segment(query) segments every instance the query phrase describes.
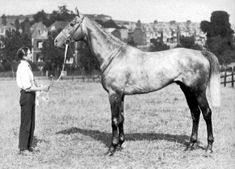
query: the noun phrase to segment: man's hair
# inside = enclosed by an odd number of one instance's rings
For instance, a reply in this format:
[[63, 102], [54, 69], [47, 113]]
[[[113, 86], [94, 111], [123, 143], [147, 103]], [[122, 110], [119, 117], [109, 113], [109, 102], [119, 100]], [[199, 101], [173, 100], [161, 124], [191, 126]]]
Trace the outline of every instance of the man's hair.
[[17, 54], [17, 58], [18, 60], [22, 60], [24, 56], [26, 56], [29, 49], [28, 47], [22, 47], [18, 49]]

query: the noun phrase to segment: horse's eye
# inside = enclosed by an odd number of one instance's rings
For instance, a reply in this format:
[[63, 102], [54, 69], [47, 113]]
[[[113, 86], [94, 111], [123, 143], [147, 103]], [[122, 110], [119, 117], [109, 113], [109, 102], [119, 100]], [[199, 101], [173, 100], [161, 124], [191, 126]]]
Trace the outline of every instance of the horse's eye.
[[70, 23], [70, 26], [74, 26], [74, 23]]

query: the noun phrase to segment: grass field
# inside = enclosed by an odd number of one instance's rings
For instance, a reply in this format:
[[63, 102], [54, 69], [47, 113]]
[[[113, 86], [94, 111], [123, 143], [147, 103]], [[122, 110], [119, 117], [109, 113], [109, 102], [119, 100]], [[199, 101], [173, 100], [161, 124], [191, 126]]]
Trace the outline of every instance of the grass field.
[[35, 146], [40, 151], [29, 156], [22, 156], [18, 155], [18, 139], [20, 120], [19, 91], [16, 85], [15, 81], [0, 81], [0, 126], [1, 130], [0, 139], [0, 169], [7, 169], [29, 168], [62, 169], [71, 168], [82, 169], [161, 169], [169, 168], [180, 169], [184, 168], [197, 169], [235, 169], [235, 88], [222, 88], [222, 104], [220, 109], [213, 109], [213, 121], [215, 142], [214, 143], [214, 154], [205, 157], [204, 148], [207, 144], [206, 125], [201, 115], [199, 130], [199, 148], [193, 151], [184, 151], [185, 145], [188, 141], [191, 134], [192, 123], [190, 113], [184, 97], [178, 86], [171, 85], [159, 91], [144, 95], [127, 96], [125, 99], [125, 125], [126, 141], [123, 146], [124, 150], [117, 152], [113, 157], [105, 156], [109, 146], [111, 137], [111, 120], [110, 109], [107, 94], [103, 89], [100, 83], [84, 83], [75, 81], [61, 81], [56, 83], [55, 87], [51, 88], [48, 101], [41, 100], [36, 110]]

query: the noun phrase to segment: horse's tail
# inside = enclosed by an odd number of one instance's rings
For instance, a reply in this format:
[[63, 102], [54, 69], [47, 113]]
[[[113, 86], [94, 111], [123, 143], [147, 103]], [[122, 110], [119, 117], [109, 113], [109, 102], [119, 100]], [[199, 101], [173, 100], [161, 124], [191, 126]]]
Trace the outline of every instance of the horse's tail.
[[216, 56], [212, 53], [208, 51], [202, 51], [203, 55], [209, 60], [210, 66], [209, 84], [210, 93], [212, 105], [216, 107], [219, 107], [221, 103], [220, 86], [220, 73], [219, 62]]

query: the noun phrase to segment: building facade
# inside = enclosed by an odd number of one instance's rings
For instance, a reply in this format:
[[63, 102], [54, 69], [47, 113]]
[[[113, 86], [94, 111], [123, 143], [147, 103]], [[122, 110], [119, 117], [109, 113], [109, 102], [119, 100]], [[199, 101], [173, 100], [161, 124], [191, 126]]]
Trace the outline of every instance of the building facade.
[[43, 61], [43, 57], [41, 53], [41, 50], [43, 46], [43, 42], [48, 39], [48, 30], [46, 26], [41, 22], [40, 22], [33, 24], [31, 28], [31, 32], [32, 50], [33, 57], [32, 61], [35, 62], [41, 62]]

